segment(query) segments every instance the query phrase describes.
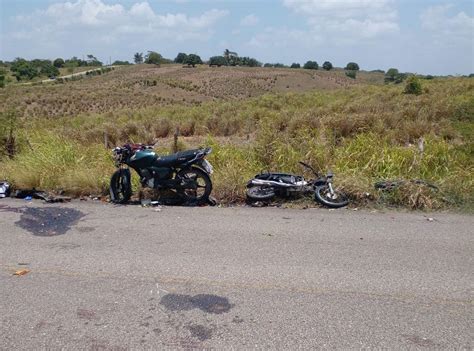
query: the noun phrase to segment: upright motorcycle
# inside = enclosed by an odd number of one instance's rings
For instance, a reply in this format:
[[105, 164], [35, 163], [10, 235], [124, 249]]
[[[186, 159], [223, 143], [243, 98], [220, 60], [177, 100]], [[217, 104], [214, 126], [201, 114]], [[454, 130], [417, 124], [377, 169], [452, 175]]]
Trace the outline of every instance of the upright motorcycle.
[[110, 194], [112, 202], [120, 204], [126, 203], [132, 195], [130, 168], [134, 169], [140, 177], [140, 182], [143, 187], [161, 190], [171, 190], [182, 203], [199, 204], [208, 202], [212, 189], [212, 184], [210, 176], [213, 172], [212, 165], [204, 158], [211, 152], [211, 148], [197, 149], [180, 152], [166, 156], [161, 156], [155, 153], [152, 146], [140, 144], [125, 144], [124, 146], [113, 148], [113, 154], [117, 169], [111, 177], [110, 186]]
[[247, 197], [251, 202], [260, 201], [267, 201], [272, 200], [275, 196], [288, 197], [313, 193], [316, 201], [328, 207], [335, 208], [346, 206], [348, 203], [348, 199], [347, 195], [333, 187], [333, 173], [331, 172], [325, 175], [319, 173], [306, 163], [300, 161], [300, 164], [311, 171], [315, 175], [315, 179], [305, 180], [303, 176], [283, 173], [276, 173], [268, 172], [259, 174], [249, 181], [247, 185]]

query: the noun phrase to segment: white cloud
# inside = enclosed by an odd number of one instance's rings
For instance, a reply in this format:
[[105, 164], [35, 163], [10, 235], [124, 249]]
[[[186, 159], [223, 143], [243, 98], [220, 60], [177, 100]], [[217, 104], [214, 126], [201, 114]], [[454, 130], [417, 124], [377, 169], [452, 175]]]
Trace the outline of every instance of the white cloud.
[[53, 40], [62, 34], [72, 36], [91, 35], [87, 38], [92, 41], [106, 37], [108, 42], [112, 42], [117, 36], [126, 34], [153, 33], [157, 37], [173, 37], [179, 40], [191, 37], [207, 37], [213, 27], [219, 20], [227, 15], [229, 11], [212, 9], [197, 16], [189, 16], [183, 13], [173, 13], [161, 14], [155, 13], [148, 2], [136, 2], [128, 10], [120, 4], [107, 4], [100, 0], [79, 0], [72, 2], [54, 3], [45, 10], [40, 10], [28, 15], [16, 16], [16, 23], [22, 27], [21, 31], [11, 33], [17, 37], [41, 40], [45, 39], [46, 34], [50, 35], [49, 40]]
[[420, 16], [421, 23], [423, 28], [433, 33], [439, 35], [458, 36], [468, 37], [472, 39], [474, 35], [474, 17], [470, 17], [464, 12], [459, 12], [454, 15], [450, 15], [449, 13], [453, 6], [452, 4], [448, 4], [444, 5], [440, 5], [429, 7], [422, 12]]
[[73, 2], [57, 3], [49, 6], [45, 12], [38, 11], [36, 17], [43, 15], [44, 19], [55, 21], [58, 24], [63, 26], [68, 24], [77, 23], [88, 25], [97, 25], [104, 24], [116, 18], [124, 15], [125, 11], [122, 5], [106, 5], [100, 0], [80, 0]]
[[3, 30], [0, 34], [1, 47], [0, 51], [1, 59], [10, 60], [18, 56], [28, 58], [49, 58], [79, 56], [93, 52], [99, 59], [133, 59], [133, 53], [151, 50], [156, 50], [166, 57], [173, 57], [178, 52], [185, 50], [211, 56], [216, 51], [218, 39], [210, 40], [219, 36], [216, 29], [221, 25], [220, 21], [230, 13], [223, 9], [204, 9], [200, 12], [191, 14], [184, 10], [160, 11], [160, 1], [133, 0], [129, 1], [109, 0], [49, 0], [53, 2], [40, 9], [8, 18], [2, 18], [2, 26]]
[[254, 14], [249, 14], [241, 19], [240, 24], [242, 26], [254, 26], [258, 24], [259, 22], [259, 18]]
[[330, 39], [340, 39], [338, 38], [353, 39], [374, 38], [382, 35], [395, 33], [399, 32], [398, 15], [392, 0], [339, 0], [335, 1], [331, 0], [283, 0], [283, 4], [295, 12], [304, 16], [312, 29], [324, 34]]

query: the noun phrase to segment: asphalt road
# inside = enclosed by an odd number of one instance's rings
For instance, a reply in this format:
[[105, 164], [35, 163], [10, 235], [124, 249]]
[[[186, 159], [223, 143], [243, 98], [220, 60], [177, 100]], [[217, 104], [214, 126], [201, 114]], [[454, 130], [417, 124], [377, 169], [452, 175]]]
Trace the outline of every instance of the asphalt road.
[[[448, 349], [473, 348], [472, 262], [474, 218], [469, 215], [412, 213], [314, 209], [298, 210], [271, 208], [196, 208], [166, 207], [159, 210], [134, 206], [116, 206], [94, 202], [75, 202], [65, 205], [49, 205], [34, 201], [3, 199], [0, 204], [0, 350], [79, 349], [102, 350], [148, 349], [271, 349], [286, 350], [331, 348]], [[30, 272], [20, 277], [12, 274], [24, 268]]]

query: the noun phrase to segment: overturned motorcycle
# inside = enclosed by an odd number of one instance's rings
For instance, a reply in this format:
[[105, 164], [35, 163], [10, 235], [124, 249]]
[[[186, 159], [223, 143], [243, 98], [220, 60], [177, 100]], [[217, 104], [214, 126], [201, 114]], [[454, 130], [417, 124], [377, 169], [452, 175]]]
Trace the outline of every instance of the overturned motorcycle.
[[263, 202], [272, 200], [275, 196], [286, 197], [305, 195], [310, 193], [314, 193], [314, 199], [321, 204], [331, 208], [339, 208], [348, 205], [348, 199], [347, 195], [333, 187], [332, 183], [334, 175], [331, 171], [325, 176], [320, 174], [307, 164], [301, 161], [300, 164], [311, 171], [315, 175], [315, 179], [305, 180], [303, 176], [281, 173], [262, 173], [257, 175], [247, 183], [247, 199], [251, 202], [261, 201]]
[[113, 152], [117, 170], [111, 177], [110, 186], [111, 202], [122, 204], [130, 200], [132, 193], [130, 167], [138, 173], [142, 187], [160, 190], [171, 190], [182, 203], [197, 205], [207, 203], [212, 190], [212, 183], [210, 177], [213, 171], [212, 165], [204, 158], [211, 152], [210, 148], [190, 150], [181, 152], [166, 156], [160, 156], [155, 153], [152, 146], [137, 144], [126, 144], [121, 147], [116, 147]]

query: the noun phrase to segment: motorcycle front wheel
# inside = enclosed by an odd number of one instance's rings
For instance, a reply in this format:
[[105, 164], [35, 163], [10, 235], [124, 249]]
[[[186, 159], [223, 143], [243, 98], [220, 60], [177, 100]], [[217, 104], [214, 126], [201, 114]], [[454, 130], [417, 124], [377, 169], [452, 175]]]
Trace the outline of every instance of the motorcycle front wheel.
[[202, 170], [196, 167], [193, 167], [180, 171], [177, 176], [181, 178], [185, 183], [182, 189], [178, 189], [178, 193], [184, 198], [185, 202], [198, 204], [202, 203], [207, 202], [212, 191], [212, 183], [210, 178], [208, 174]]
[[273, 188], [272, 187], [256, 185], [247, 189], [246, 194], [248, 198], [254, 201], [266, 201], [270, 200], [275, 197], [275, 192]]
[[333, 208], [338, 208], [346, 206], [349, 203], [347, 195], [340, 191], [334, 189], [334, 193], [332, 195], [328, 185], [324, 185], [322, 186], [317, 186], [315, 190], [315, 200], [320, 203], [328, 207]]
[[131, 175], [129, 169], [119, 169], [111, 176], [110, 187], [110, 194], [111, 202], [118, 204], [123, 204], [129, 201], [132, 193], [131, 184]]

